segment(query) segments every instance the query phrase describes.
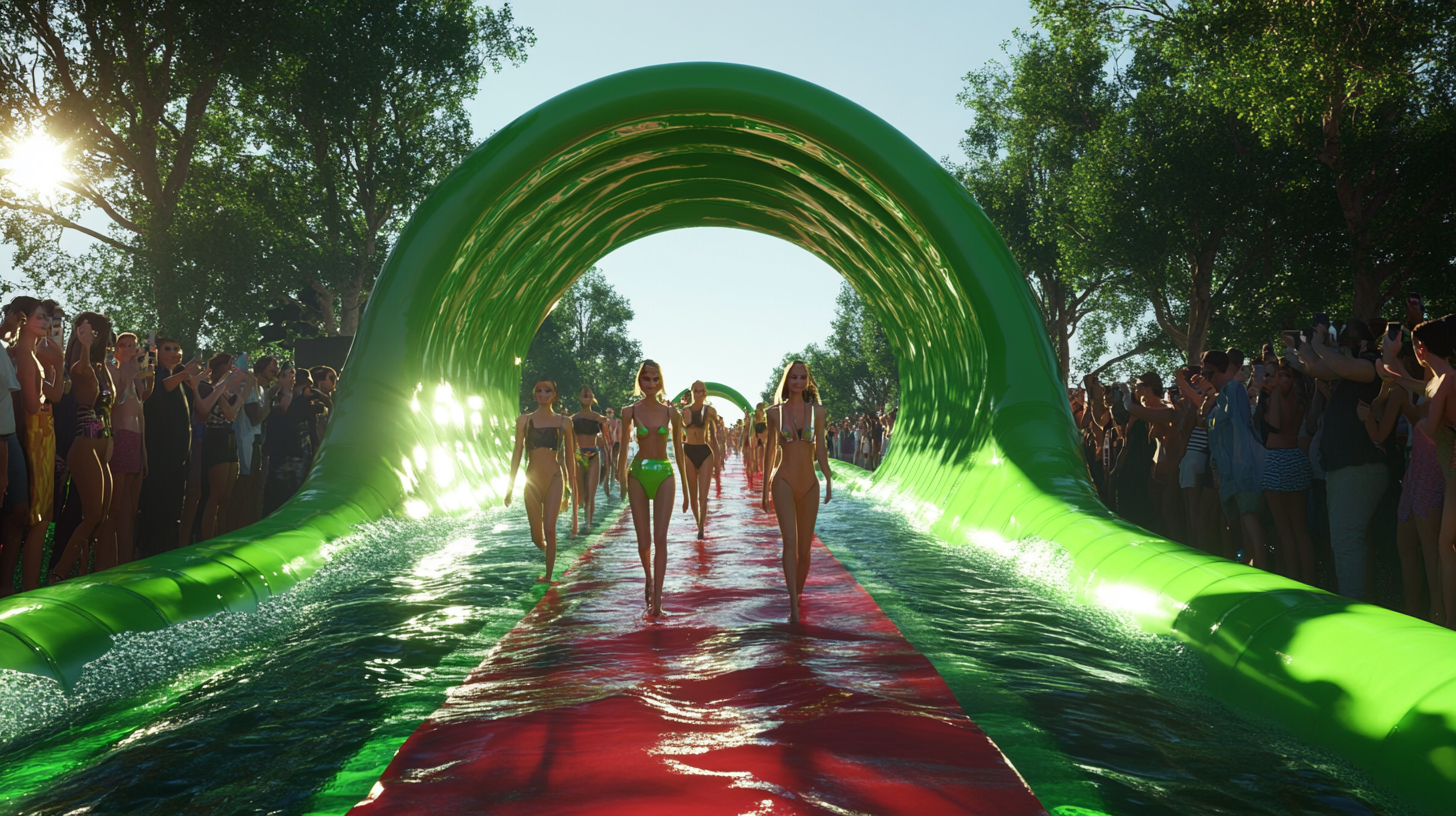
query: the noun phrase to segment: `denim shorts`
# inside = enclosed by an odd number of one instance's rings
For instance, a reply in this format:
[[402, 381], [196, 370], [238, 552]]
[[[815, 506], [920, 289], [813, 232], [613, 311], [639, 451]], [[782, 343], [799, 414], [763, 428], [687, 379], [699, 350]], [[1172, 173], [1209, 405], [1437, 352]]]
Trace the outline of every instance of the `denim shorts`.
[[19, 504], [29, 503], [29, 481], [25, 455], [16, 433], [0, 436], [8, 450], [8, 465], [7, 469], [8, 483], [0, 509], [8, 510]]

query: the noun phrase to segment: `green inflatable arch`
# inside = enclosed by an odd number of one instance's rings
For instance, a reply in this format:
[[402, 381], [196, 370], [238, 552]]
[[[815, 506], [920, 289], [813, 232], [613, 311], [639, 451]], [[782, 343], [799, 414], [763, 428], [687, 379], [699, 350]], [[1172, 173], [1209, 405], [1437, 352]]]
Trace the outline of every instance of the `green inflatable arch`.
[[636, 70], [601, 79], [551, 99], [492, 136], [443, 182], [410, 219], [378, 280], [351, 354], [325, 444], [305, 489], [273, 517], [238, 533], [96, 576], [0, 601], [0, 666], [74, 681], [120, 630], [155, 628], [225, 610], [250, 609], [317, 569], [352, 526], [397, 508], [414, 515], [462, 510], [495, 501], [503, 488], [520, 375], [518, 365], [542, 319], [576, 276], [614, 248], [666, 230], [695, 226], [735, 227], [777, 236], [820, 257], [846, 276], [881, 321], [900, 361], [901, 409], [894, 450], [874, 476], [874, 488], [950, 542], [1016, 554], [1038, 546], [1064, 552], [1074, 589], [1088, 601], [1121, 611], [1150, 633], [1174, 635], [1204, 656], [1215, 688], [1351, 759], [1399, 790], [1430, 803], [1456, 802], [1456, 634], [1379, 608], [1351, 602], [1163, 540], [1111, 517], [1090, 490], [1056, 364], [1029, 291], [997, 232], [961, 186], [908, 138], [866, 110], [822, 88], [782, 74], [725, 64], [676, 64]]
[[[704, 381], [708, 396], [727, 399], [746, 413], [752, 413], [754, 407], [740, 392], [720, 383]], [[674, 398], [673, 402], [679, 402], [690, 395], [690, 388], [685, 388]]]

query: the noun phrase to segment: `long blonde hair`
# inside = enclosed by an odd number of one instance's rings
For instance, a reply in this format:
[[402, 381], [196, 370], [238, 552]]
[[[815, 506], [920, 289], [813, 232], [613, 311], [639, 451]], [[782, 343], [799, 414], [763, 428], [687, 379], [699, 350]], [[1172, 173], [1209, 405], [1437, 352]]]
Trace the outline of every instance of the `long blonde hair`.
[[788, 402], [787, 380], [789, 373], [795, 365], [804, 365], [807, 382], [803, 394], [805, 401], [811, 403], [819, 403], [819, 397], [812, 373], [806, 361], [799, 359], [793, 359], [783, 370], [779, 385], [775, 392], [778, 403]]
[[640, 381], [642, 373], [649, 367], [656, 369], [658, 372], [660, 380], [658, 394], [663, 395], [667, 394], [665, 382], [665, 377], [661, 366], [656, 362], [650, 359], [645, 359], [641, 363], [634, 379], [634, 384], [633, 395], [640, 398], [648, 396], [642, 391]]

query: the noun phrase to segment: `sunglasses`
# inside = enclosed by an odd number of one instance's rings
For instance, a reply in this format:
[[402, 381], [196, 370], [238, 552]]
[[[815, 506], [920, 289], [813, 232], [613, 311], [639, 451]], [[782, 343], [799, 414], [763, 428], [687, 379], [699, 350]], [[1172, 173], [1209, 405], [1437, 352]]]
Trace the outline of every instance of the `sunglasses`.
[[180, 352], [181, 348], [178, 346], [164, 346], [159, 349], [164, 352]]

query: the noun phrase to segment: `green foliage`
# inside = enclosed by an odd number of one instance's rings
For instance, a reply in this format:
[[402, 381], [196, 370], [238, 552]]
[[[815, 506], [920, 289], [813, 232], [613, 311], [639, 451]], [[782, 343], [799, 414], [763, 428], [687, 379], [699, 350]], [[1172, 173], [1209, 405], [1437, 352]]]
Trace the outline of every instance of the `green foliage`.
[[776, 391], [785, 368], [794, 360], [801, 359], [808, 364], [829, 418], [836, 419], [883, 408], [892, 409], [899, 403], [898, 366], [886, 334], [864, 302], [847, 282], [841, 282], [830, 336], [822, 344], [812, 344], [801, 352], [786, 355], [772, 373], [759, 398], [770, 404], [777, 401]]
[[500, 70], [504, 61], [519, 65], [535, 40], [533, 30], [515, 25], [509, 3], [498, 11], [474, 6], [469, 0], [316, 0], [296, 6], [286, 49], [260, 80], [244, 88], [240, 104], [284, 189], [276, 202], [274, 217], [291, 225], [296, 269], [287, 291], [313, 289], [326, 333], [352, 335], [389, 246], [388, 239], [432, 187], [472, 149], [474, 141], [464, 107], [488, 70]]
[[522, 363], [521, 410], [534, 410], [535, 402], [532, 393], [535, 383], [543, 379], [555, 380], [562, 398], [558, 408], [569, 413], [579, 410], [578, 394], [582, 386], [592, 386], [600, 412], [610, 407], [619, 409], [632, 402], [633, 379], [642, 357], [641, 345], [628, 335], [628, 324], [635, 315], [630, 303], [611, 286], [598, 268], [593, 267], [581, 276], [566, 292], [541, 324]]
[[1067, 249], [1081, 240], [1074, 234], [1074, 170], [1114, 108], [1114, 89], [1103, 69], [1109, 54], [1097, 32], [1070, 30], [1050, 35], [1015, 32], [1014, 46], [1006, 45], [1010, 68], [994, 63], [967, 74], [959, 100], [976, 115], [961, 144], [968, 161], [952, 169], [995, 224], [1018, 263], [1039, 305], [1049, 337], [1065, 377], [1070, 363], [1070, 340], [1084, 320], [1096, 312], [1120, 280], [1113, 267], [1096, 254]]

